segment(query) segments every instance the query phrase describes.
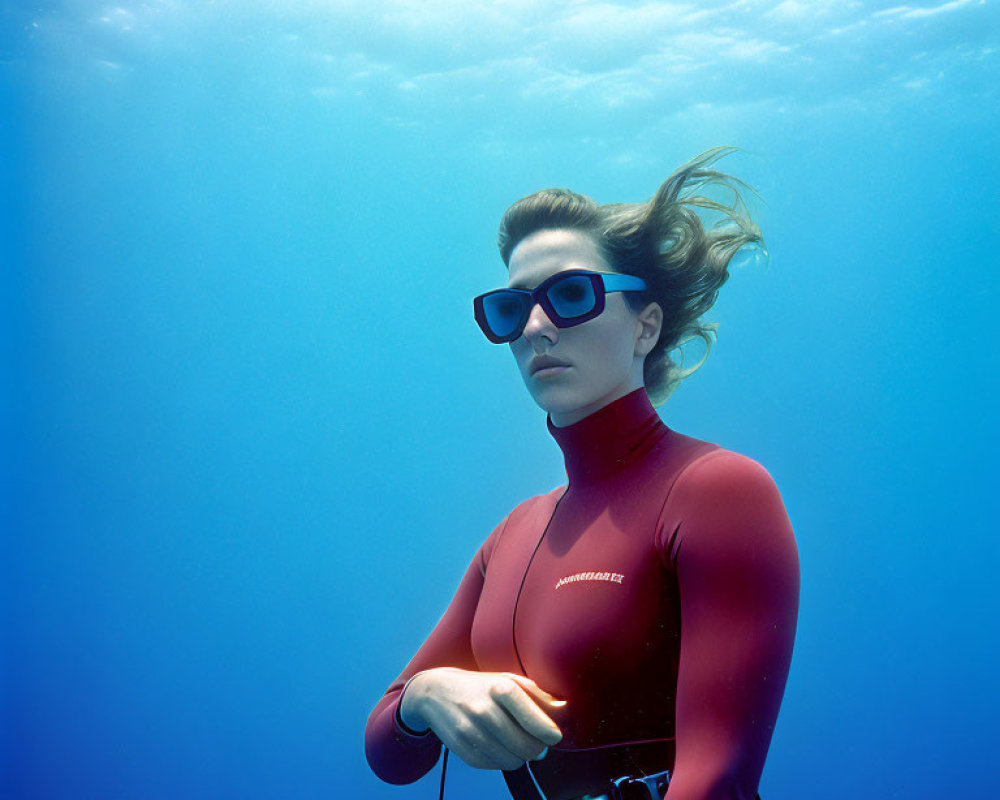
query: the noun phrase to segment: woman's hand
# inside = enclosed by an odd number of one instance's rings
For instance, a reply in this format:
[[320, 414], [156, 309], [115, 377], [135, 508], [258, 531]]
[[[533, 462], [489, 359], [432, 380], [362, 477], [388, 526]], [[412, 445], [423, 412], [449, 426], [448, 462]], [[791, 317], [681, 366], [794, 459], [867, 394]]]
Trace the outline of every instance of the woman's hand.
[[550, 708], [562, 707], [566, 701], [557, 700], [528, 678], [511, 673], [469, 671], [450, 667], [427, 669], [411, 679], [403, 697], [400, 713], [405, 725], [416, 730], [431, 729], [450, 751], [474, 768], [513, 770], [540, 756], [546, 748], [559, 742], [562, 737], [561, 731], [535, 700]]

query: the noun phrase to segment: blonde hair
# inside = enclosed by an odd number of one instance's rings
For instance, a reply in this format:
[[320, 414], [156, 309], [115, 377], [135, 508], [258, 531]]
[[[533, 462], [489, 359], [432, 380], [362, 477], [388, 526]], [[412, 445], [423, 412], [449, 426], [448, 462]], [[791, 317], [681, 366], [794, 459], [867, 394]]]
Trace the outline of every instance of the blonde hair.
[[[541, 229], [564, 228], [579, 230], [593, 235], [608, 263], [616, 271], [644, 278], [648, 286], [645, 292], [623, 294], [634, 312], [655, 301], [662, 307], [664, 317], [659, 340], [644, 362], [644, 383], [653, 406], [664, 403], [685, 378], [698, 369], [707, 358], [718, 326], [700, 319], [715, 303], [719, 290], [729, 277], [728, 264], [736, 252], [749, 244], [765, 249], [761, 232], [751, 219], [739, 190], [754, 191], [734, 177], [710, 168], [719, 159], [737, 149], [717, 146], [676, 169], [648, 202], [597, 205], [591, 198], [565, 189], [546, 189], [520, 199], [507, 209], [499, 226], [498, 246], [505, 265], [520, 240]], [[698, 363], [686, 369], [669, 357], [669, 352], [698, 337], [704, 341], [706, 349]], [[710, 186], [726, 188], [733, 196], [729, 206], [699, 193]], [[695, 208], [722, 214], [711, 229], [707, 230]]]

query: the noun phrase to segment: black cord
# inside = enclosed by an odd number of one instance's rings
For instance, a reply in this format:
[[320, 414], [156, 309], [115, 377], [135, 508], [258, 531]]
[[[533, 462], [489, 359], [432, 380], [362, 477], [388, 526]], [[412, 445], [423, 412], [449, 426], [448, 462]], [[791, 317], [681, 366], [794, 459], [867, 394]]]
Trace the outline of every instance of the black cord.
[[446, 746], [444, 749], [444, 754], [442, 764], [441, 780], [440, 787], [439, 800], [444, 800], [444, 792], [447, 763], [449, 751]]

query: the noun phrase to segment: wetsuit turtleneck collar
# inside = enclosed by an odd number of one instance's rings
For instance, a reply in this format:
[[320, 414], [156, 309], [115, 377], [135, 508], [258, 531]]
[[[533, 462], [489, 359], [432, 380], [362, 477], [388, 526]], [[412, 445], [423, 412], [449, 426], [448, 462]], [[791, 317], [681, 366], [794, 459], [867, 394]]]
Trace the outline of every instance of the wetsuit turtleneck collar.
[[662, 422], [649, 401], [645, 387], [639, 387], [579, 421], [564, 427], [553, 426], [551, 416], [547, 416], [547, 428], [564, 454], [567, 475], [570, 483], [576, 485], [596, 481], [616, 473], [649, 451], [669, 430]]

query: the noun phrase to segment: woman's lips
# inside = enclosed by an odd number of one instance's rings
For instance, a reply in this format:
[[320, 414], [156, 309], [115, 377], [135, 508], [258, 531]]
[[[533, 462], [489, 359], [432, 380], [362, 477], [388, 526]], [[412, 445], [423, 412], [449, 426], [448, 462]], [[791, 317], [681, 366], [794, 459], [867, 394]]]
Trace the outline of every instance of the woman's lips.
[[561, 373], [569, 368], [569, 365], [558, 365], [554, 366], [544, 367], [535, 371], [532, 375], [537, 378], [544, 378], [553, 377]]

